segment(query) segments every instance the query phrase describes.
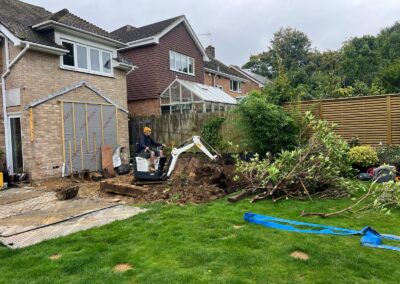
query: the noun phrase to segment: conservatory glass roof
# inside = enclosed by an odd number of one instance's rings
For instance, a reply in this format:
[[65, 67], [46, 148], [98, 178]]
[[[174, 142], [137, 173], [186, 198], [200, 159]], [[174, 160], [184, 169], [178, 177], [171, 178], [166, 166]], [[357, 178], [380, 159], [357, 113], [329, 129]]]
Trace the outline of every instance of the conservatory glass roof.
[[[194, 82], [179, 79], [175, 79], [173, 83], [161, 94], [162, 104], [169, 104], [164, 100], [171, 97], [170, 103], [181, 103], [185, 100], [174, 99], [174, 89], [180, 88], [179, 85], [183, 87], [181, 98], [185, 92], [189, 92], [192, 94], [192, 98], [187, 100], [186, 102], [210, 102], [227, 104], [236, 105], [237, 101], [232, 97], [226, 93], [222, 90], [218, 88]], [[179, 96], [178, 93], [179, 91], [177, 89], [177, 97]]]

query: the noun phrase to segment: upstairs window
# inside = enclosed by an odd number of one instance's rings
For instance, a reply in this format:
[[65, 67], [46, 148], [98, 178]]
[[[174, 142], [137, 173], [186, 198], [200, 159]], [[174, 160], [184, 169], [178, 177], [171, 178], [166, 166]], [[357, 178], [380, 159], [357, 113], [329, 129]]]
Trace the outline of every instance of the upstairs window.
[[170, 51], [169, 54], [170, 70], [171, 70], [187, 74], [194, 75], [194, 59], [191, 57], [172, 51]]
[[70, 52], [62, 56], [61, 66], [69, 69], [72, 68], [75, 70], [103, 75], [109, 75], [112, 73], [111, 62], [111, 52], [88, 46], [83, 45], [68, 41], [62, 41], [62, 45]]
[[236, 92], [240, 93], [241, 91], [241, 85], [240, 81], [230, 80], [230, 91], [235, 92]]

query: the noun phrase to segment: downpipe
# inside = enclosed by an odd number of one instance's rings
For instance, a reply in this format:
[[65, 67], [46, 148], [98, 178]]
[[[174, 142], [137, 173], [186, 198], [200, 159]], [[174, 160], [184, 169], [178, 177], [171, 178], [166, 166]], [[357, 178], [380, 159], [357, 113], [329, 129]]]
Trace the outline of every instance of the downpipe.
[[[11, 159], [11, 152], [10, 141], [10, 136], [7, 113], [6, 98], [6, 78], [10, 73], [12, 68], [22, 57], [27, 51], [30, 47], [29, 43], [25, 45], [24, 49], [14, 58], [12, 62], [10, 62], [9, 45], [8, 47], [9, 41], [7, 37], [3, 36], [4, 40], [5, 52], [6, 71], [2, 74], [1, 78], [2, 88], [3, 115], [3, 121], [5, 137], [6, 160], [7, 168], [12, 164]], [[11, 171], [12, 173], [12, 168]]]

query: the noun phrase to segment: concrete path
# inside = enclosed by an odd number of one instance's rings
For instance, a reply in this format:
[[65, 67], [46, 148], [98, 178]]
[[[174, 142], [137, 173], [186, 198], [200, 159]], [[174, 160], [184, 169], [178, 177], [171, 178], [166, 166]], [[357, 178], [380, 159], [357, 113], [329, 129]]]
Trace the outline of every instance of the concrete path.
[[137, 208], [129, 206], [120, 205], [116, 203], [99, 200], [78, 198], [64, 201], [58, 201], [55, 196], [55, 192], [45, 192], [22, 189], [11, 189], [4, 191], [0, 191], [0, 242], [10, 248], [20, 248], [32, 245], [41, 242], [45, 240], [67, 235], [76, 232], [104, 225], [114, 221], [126, 219], [145, 211], [146, 209]]

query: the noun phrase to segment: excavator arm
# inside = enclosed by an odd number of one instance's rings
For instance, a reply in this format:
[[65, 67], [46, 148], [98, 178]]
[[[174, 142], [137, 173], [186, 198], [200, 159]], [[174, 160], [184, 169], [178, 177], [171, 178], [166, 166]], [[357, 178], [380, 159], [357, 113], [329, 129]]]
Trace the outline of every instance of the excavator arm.
[[171, 162], [168, 169], [167, 176], [169, 178], [176, 165], [178, 159], [180, 155], [195, 146], [203, 152], [212, 160], [216, 160], [219, 155], [214, 149], [212, 149], [215, 154], [213, 155], [204, 145], [201, 140], [202, 140], [200, 136], [193, 136], [192, 138], [188, 140], [178, 148], [174, 148], [171, 153]]

